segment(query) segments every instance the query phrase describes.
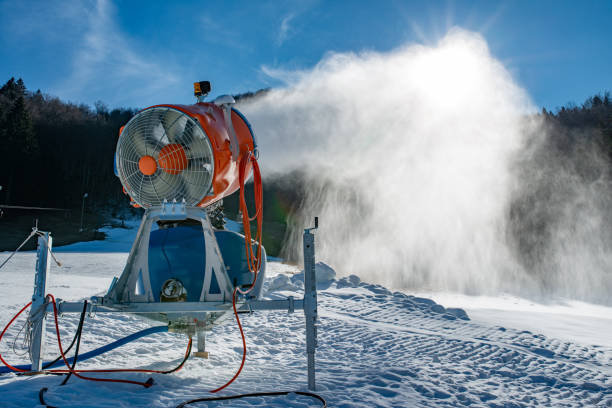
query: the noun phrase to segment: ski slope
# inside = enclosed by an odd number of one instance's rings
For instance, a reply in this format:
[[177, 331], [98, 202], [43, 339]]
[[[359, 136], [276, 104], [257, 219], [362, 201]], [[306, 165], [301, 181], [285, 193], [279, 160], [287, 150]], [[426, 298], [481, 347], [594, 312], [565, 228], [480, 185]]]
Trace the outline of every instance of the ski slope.
[[[517, 299], [483, 299], [444, 294], [421, 294], [417, 296], [391, 291], [379, 285], [363, 282], [356, 276], [336, 278], [333, 271], [322, 266], [319, 287], [319, 319], [317, 359], [317, 391], [327, 400], [330, 407], [363, 407], [462, 406], [495, 407], [551, 406], [555, 407], [612, 406], [612, 314], [609, 308], [592, 306], [598, 314], [579, 313], [570, 305], [552, 312], [540, 305], [536, 314], [532, 302], [516, 306]], [[39, 407], [38, 391], [47, 386], [46, 403], [58, 407], [173, 407], [185, 400], [207, 396], [207, 391], [225, 383], [240, 365], [242, 347], [238, 330], [233, 319], [225, 324], [215, 328], [206, 341], [210, 359], [191, 358], [180, 372], [169, 375], [153, 375], [155, 385], [149, 389], [123, 384], [96, 383], [72, 377], [66, 386], [59, 386], [62, 377], [0, 375], [0, 407]], [[242, 315], [248, 350], [246, 364], [240, 376], [222, 395], [259, 391], [306, 390], [306, 360], [303, 313], [258, 312], [251, 315]], [[121, 273], [134, 234], [133, 230], [109, 230], [108, 241], [82, 243], [55, 249], [63, 268], [53, 265], [47, 291], [59, 298], [77, 300], [105, 293], [113, 277]], [[79, 368], [135, 368], [170, 369], [182, 360], [188, 342], [184, 335], [160, 333], [126, 345], [102, 356], [80, 363]], [[0, 320], [2, 327], [28, 301], [32, 291], [35, 253], [19, 253], [0, 272]], [[81, 354], [157, 323], [127, 315], [95, 315], [85, 321]], [[270, 261], [265, 288], [266, 297], [273, 299], [301, 295], [303, 278], [297, 267]], [[199, 403], [192, 406], [261, 407], [318, 407], [318, 402], [292, 393], [286, 397], [245, 399], [212, 404]], [[24, 363], [28, 358], [14, 355], [13, 342], [24, 320], [20, 318], [0, 345], [0, 353], [13, 364]], [[65, 315], [59, 320], [64, 344], [70, 342], [78, 323], [78, 315]], [[47, 357], [54, 358], [58, 352], [55, 337], [47, 333]], [[571, 321], [582, 322], [581, 330], [592, 324], [592, 333], [572, 335]], [[148, 380], [149, 374], [108, 374], [104, 377]], [[446, 308], [427, 297], [444, 299], [450, 304], [464, 304], [466, 309]], [[16, 351], [21, 352], [21, 336], [15, 344]], [[555, 324], [555, 314], [560, 318], [560, 326]]]

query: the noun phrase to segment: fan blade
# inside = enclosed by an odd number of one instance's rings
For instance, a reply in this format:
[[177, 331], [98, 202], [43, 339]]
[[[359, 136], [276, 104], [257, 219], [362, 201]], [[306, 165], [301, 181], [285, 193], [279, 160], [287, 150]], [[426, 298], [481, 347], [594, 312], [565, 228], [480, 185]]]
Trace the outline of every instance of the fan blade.
[[180, 200], [185, 199], [187, 206], [195, 205], [190, 187], [186, 184], [182, 175], [177, 176], [177, 192], [175, 195], [179, 201]]
[[187, 159], [197, 164], [197, 167], [201, 169], [204, 164], [209, 164], [213, 162], [213, 155], [210, 144], [205, 135], [197, 129], [194, 133], [201, 136], [201, 137], [192, 138], [192, 142], [188, 146], [190, 147], [186, 151]]
[[138, 133], [129, 135], [132, 140], [133, 152], [133, 156], [138, 159], [142, 157], [147, 155], [155, 157], [158, 150], [155, 145], [146, 135], [147, 131], [139, 131]]
[[169, 174], [163, 171], [159, 171], [153, 179], [153, 183], [157, 194], [159, 198], [160, 204], [165, 199], [171, 201], [175, 198], [176, 194], [177, 180], [177, 176]]
[[179, 111], [175, 110], [168, 109], [165, 113], [162, 122], [165, 133], [166, 136], [171, 143], [180, 143], [179, 140], [184, 131], [189, 119], [185, 114]]
[[187, 167], [180, 175], [186, 186], [190, 198], [197, 204], [208, 192], [207, 189], [210, 184], [211, 176], [211, 166], [204, 167], [203, 164], [196, 161], [190, 160]]
[[157, 155], [161, 149], [165, 146], [170, 143], [163, 125], [163, 122], [160, 121], [155, 124], [151, 130], [151, 140], [154, 144], [153, 149], [154, 154]]
[[180, 175], [174, 175], [163, 172], [158, 178], [160, 182], [155, 185], [160, 186], [162, 182], [167, 190], [167, 192], [162, 198], [162, 202], [164, 198], [170, 201], [174, 199], [178, 201], [185, 199], [187, 205], [196, 205], [190, 197], [190, 193], [188, 187]]

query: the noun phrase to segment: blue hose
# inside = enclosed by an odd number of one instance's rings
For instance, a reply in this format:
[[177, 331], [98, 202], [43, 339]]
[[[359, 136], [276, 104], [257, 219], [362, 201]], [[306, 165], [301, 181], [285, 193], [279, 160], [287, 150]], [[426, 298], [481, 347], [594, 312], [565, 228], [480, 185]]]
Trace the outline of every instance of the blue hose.
[[[152, 334], [166, 332], [168, 331], [168, 326], [155, 326], [150, 328], [139, 331], [94, 350], [79, 355], [79, 361], [83, 361], [92, 358], [119, 347], [138, 339]], [[31, 364], [26, 365], [19, 365], [14, 367], [24, 370], [31, 370]], [[7, 367], [0, 367], [0, 374], [14, 372]], [[63, 359], [47, 368], [48, 369], [62, 365], [65, 365]], [[68, 363], [71, 364], [75, 357], [67, 358]]]

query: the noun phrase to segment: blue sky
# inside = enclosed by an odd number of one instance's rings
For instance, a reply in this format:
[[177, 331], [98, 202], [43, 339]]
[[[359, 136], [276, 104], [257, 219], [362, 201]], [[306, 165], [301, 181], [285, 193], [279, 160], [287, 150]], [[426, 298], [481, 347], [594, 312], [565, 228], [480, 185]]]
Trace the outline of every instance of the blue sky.
[[612, 1], [601, 0], [583, 1], [338, 1], [147, 1], [107, 0], [65, 1], [0, 1], [0, 82], [14, 76], [23, 78], [29, 89], [38, 89], [76, 103], [91, 103], [100, 99], [111, 107], [125, 106], [142, 107], [157, 103], [192, 103], [192, 83], [197, 80], [211, 80], [214, 94], [235, 93], [282, 85], [269, 71], [309, 69], [330, 52], [386, 51], [412, 43], [435, 44], [453, 25], [481, 33], [487, 41], [493, 55], [503, 63], [522, 86], [526, 88], [536, 104], [551, 109], [570, 102], [581, 103], [586, 97], [604, 90], [612, 90]]

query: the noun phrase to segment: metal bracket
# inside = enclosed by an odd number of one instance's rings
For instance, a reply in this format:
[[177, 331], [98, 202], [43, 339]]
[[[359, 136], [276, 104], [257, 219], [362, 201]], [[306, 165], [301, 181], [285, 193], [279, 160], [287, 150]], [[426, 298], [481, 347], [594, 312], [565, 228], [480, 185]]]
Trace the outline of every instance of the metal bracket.
[[186, 209], [186, 202], [184, 199], [180, 202], [177, 202], [174, 198], [172, 202], [169, 202], [164, 198], [160, 211], [159, 219], [166, 220], [183, 220], [187, 218]]

